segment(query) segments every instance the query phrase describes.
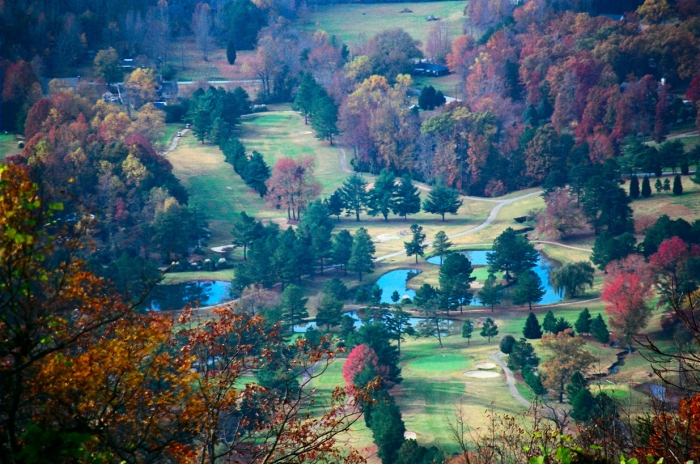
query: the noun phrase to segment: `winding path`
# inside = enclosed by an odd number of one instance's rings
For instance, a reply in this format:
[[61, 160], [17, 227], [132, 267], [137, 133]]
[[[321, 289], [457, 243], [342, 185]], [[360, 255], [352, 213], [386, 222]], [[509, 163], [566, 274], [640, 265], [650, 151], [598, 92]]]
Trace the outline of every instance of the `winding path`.
[[541, 240], [534, 240], [531, 242], [535, 243], [539, 243], [552, 245], [570, 249], [592, 253], [593, 251], [592, 249], [580, 247], [575, 246], [567, 245], [557, 242]]
[[[166, 150], [161, 153], [162, 157], [173, 151], [177, 148], [180, 138], [190, 131], [190, 129], [183, 129], [174, 135], [171, 141], [170, 145]], [[180, 135], [177, 134], [179, 133]]]
[[504, 372], [506, 376], [506, 380], [508, 385], [509, 390], [514, 399], [523, 405], [527, 407], [531, 407], [531, 403], [524, 398], [517, 389], [516, 385], [516, 381], [512, 371], [508, 368], [505, 362], [500, 358], [501, 352], [499, 351], [492, 354], [490, 358], [500, 365]]

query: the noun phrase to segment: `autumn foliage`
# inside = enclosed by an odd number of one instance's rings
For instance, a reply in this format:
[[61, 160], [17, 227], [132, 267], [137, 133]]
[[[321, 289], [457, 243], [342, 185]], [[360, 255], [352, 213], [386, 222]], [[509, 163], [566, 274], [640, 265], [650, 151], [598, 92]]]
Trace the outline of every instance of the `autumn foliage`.
[[350, 353], [343, 367], [343, 378], [347, 387], [352, 388], [355, 384], [355, 377], [369, 365], [381, 378], [384, 382], [388, 381], [389, 376], [388, 367], [380, 364], [377, 356], [373, 349], [366, 345], [362, 344], [355, 347]]

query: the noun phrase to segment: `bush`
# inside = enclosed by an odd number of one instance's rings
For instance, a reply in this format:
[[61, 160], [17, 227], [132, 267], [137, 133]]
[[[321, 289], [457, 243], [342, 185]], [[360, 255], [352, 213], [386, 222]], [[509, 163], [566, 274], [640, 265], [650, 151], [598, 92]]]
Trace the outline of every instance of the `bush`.
[[165, 114], [165, 123], [171, 123], [182, 122], [188, 110], [188, 106], [185, 102], [172, 105], [167, 105], [162, 108]]
[[177, 70], [172, 66], [168, 64], [166, 64], [161, 67], [161, 71], [160, 72], [162, 77], [164, 81], [170, 81], [174, 79], [177, 73]]
[[502, 338], [502, 339], [499, 345], [499, 348], [501, 352], [505, 354], [509, 354], [511, 353], [516, 342], [515, 338], [511, 335], [507, 335]]

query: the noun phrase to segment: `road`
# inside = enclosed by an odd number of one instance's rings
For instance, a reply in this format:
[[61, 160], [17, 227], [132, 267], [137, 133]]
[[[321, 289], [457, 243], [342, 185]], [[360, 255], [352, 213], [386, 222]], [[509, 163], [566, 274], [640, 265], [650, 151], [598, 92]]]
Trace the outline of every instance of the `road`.
[[[206, 80], [207, 83], [211, 85], [224, 84], [233, 84], [252, 83], [256, 83], [260, 82], [260, 79], [235, 79], [231, 80]], [[193, 85], [198, 83], [202, 81], [178, 81], [177, 84], [180, 85]]]
[[531, 403], [524, 398], [517, 389], [516, 385], [516, 381], [512, 371], [507, 367], [506, 363], [502, 360], [500, 356], [502, 353], [499, 351], [491, 355], [491, 359], [501, 366], [506, 376], [506, 380], [508, 385], [509, 390], [514, 399], [523, 405], [527, 407], [531, 407]]

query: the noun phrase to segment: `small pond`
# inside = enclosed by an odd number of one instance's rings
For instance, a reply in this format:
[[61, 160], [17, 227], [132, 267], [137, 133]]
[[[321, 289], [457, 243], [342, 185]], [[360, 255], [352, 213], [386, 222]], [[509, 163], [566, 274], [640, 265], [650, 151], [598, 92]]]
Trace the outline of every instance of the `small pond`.
[[[310, 321], [304, 324], [294, 325], [294, 333], [305, 333], [308, 328], [312, 327], [316, 330], [318, 327], [315, 321]], [[364, 323], [363, 322], [356, 311], [349, 311], [342, 313], [351, 317], [355, 320], [354, 327], [357, 328], [361, 327]], [[414, 328], [417, 326], [418, 322], [422, 320], [422, 318], [412, 317], [408, 319], [410, 323]]]
[[394, 291], [397, 291], [402, 300], [406, 296], [412, 300], [415, 295], [415, 291], [407, 288], [406, 286], [409, 274], [418, 275], [421, 271], [419, 270], [401, 269], [397, 270], [391, 271], [381, 276], [376, 283], [383, 291], [382, 292], [381, 303], [393, 304], [391, 297]]
[[232, 299], [231, 292], [231, 283], [227, 281], [193, 281], [177, 284], [171, 284], [159, 285], [155, 287], [150, 296], [149, 310], [159, 311], [183, 309], [188, 304], [193, 304], [198, 301], [200, 307], [222, 303]]
[[[553, 263], [540, 252], [538, 261], [533, 271], [539, 276], [546, 291], [542, 299], [538, 304], [541, 305], [547, 305], [557, 303], [563, 300], [563, 295], [557, 293], [550, 283], [549, 276], [550, 271], [553, 267]], [[470, 259], [473, 266], [487, 266], [487, 255], [491, 250], [470, 250], [463, 253]], [[440, 264], [440, 258], [438, 255], [427, 260], [430, 264]], [[481, 306], [475, 294], [470, 306]]]

